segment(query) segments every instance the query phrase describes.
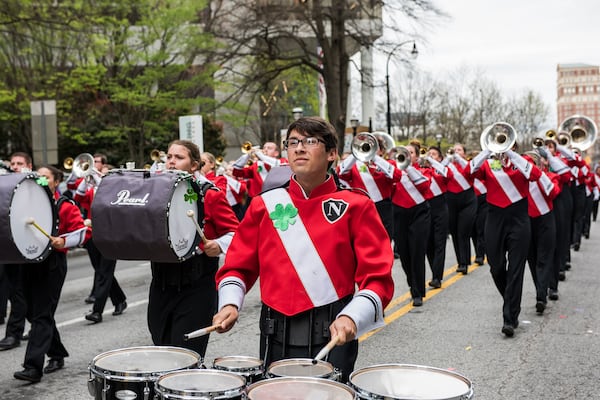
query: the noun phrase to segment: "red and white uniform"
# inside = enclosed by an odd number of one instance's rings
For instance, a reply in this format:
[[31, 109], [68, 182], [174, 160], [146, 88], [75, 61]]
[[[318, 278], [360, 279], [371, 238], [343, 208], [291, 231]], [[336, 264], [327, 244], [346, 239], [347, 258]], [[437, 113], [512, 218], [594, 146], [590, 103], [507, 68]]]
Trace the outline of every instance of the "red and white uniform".
[[271, 168], [271, 167], [283, 165], [288, 163], [287, 159], [284, 158], [276, 159], [266, 156], [257, 151], [256, 156], [264, 160], [258, 160], [248, 167], [247, 163], [249, 158], [249, 154], [242, 155], [233, 165], [233, 176], [246, 180], [248, 193], [248, 197], [256, 197], [261, 193], [264, 181]]
[[533, 182], [539, 180], [542, 174], [540, 169], [522, 159], [527, 165], [525, 168], [525, 172], [521, 172], [512, 162], [507, 165], [502, 164], [499, 160], [488, 159], [484, 161], [481, 167], [472, 172], [473, 166], [473, 162], [469, 163], [465, 169], [466, 173], [485, 182], [487, 190], [487, 202], [497, 207], [505, 208], [528, 196], [529, 190], [529, 182]]
[[453, 161], [448, 164], [447, 167], [451, 173], [448, 174], [447, 191], [451, 193], [458, 193], [462, 192], [471, 188], [473, 183], [472, 179], [469, 175], [465, 170], [467, 165], [467, 161], [463, 159], [458, 156], [455, 156], [456, 161]]
[[438, 163], [436, 163], [440, 165], [425, 167], [421, 169], [422, 173], [429, 179], [430, 183], [430, 189], [431, 197], [426, 198], [429, 200], [430, 198], [437, 197], [447, 192], [447, 186], [449, 181], [453, 174], [447, 167]]
[[361, 189], [367, 192], [374, 202], [378, 202], [384, 199], [390, 199], [393, 189], [394, 179], [388, 176], [373, 162], [365, 163], [357, 160], [353, 155], [349, 155], [338, 167], [338, 176], [351, 187]]
[[[429, 198], [433, 197], [430, 191], [430, 180], [421, 173], [418, 164], [416, 163], [406, 169], [399, 172], [401, 172], [400, 180], [396, 183], [392, 198], [392, 203], [403, 208], [411, 208], [424, 202]], [[411, 172], [413, 172], [421, 176], [416, 176], [410, 177]], [[408, 171], [411, 167], [412, 171]]]
[[247, 191], [246, 182], [240, 179], [238, 179], [225, 175], [227, 182], [226, 193], [226, 197], [230, 205], [233, 206], [239, 204], [244, 204], [247, 195]]
[[[53, 249], [58, 252], [67, 253], [68, 249], [71, 248], [83, 245], [91, 236], [91, 230], [85, 226], [79, 208], [74, 204], [69, 201], [63, 201], [58, 212], [59, 217], [58, 236], [65, 238], [65, 247], [61, 249]], [[55, 193], [55, 200], [58, 200], [59, 196], [58, 193]]]
[[[528, 211], [529, 217], [536, 218], [549, 213], [553, 210], [553, 201], [560, 192], [561, 188], [560, 179], [559, 175], [551, 172], [542, 172], [542, 176], [540, 180], [535, 182], [529, 182]], [[551, 187], [544, 187], [543, 183], [546, 179], [550, 180], [552, 183]]]
[[224, 266], [219, 269], [216, 279], [219, 290], [219, 309], [230, 303], [241, 308], [245, 294], [254, 284], [260, 275], [260, 290], [263, 303], [284, 315], [292, 316], [310, 309], [332, 303], [358, 291], [351, 302], [340, 313], [349, 316], [356, 323], [359, 334], [383, 325], [383, 309], [391, 299], [394, 289], [391, 273], [393, 254], [390, 246], [381, 246], [381, 240], [386, 234], [373, 202], [365, 195], [349, 190], [338, 190], [331, 175], [325, 182], [311, 191], [310, 196], [306, 196], [302, 188], [292, 176], [288, 189], [280, 188], [268, 191], [253, 200], [234, 237], [226, 257]]

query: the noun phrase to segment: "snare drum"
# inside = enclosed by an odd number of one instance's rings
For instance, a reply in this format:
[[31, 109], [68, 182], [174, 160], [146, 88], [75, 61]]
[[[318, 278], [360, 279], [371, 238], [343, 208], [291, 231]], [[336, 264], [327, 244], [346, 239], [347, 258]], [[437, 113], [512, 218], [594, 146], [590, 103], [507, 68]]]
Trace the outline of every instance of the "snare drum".
[[473, 388], [471, 382], [462, 375], [446, 370], [425, 366], [398, 364], [383, 364], [356, 370], [349, 376], [349, 384], [356, 391], [358, 398], [371, 400], [378, 399], [394, 399], [411, 400], [415, 399], [426, 400], [462, 400], [471, 399], [473, 395]]
[[226, 356], [224, 357], [215, 358], [213, 362], [213, 368], [219, 370], [231, 372], [243, 376], [248, 385], [264, 378], [264, 372], [263, 361], [257, 358], [245, 356]]
[[246, 390], [246, 398], [252, 400], [279, 400], [316, 399], [339, 400], [352, 400], [356, 398], [354, 390], [344, 384], [326, 379], [309, 377], [281, 377], [260, 381], [249, 386]]
[[228, 372], [206, 369], [191, 370], [174, 372], [163, 375], [156, 381], [155, 387], [156, 399], [192, 399], [196, 398], [207, 399], [233, 399], [238, 400], [242, 398], [243, 391], [246, 386], [246, 381], [242, 376]]
[[266, 377], [268, 378], [281, 377], [311, 377], [329, 379], [338, 381], [342, 375], [328, 362], [320, 360], [319, 359], [315, 365], [312, 359], [295, 358], [297, 359], [283, 359], [272, 363], [267, 370]]
[[154, 399], [154, 385], [157, 379], [162, 375], [170, 372], [198, 367], [200, 357], [198, 353], [184, 348], [160, 346], [143, 346], [113, 350], [103, 353], [95, 357], [90, 364], [89, 368], [90, 376], [88, 383], [89, 392], [97, 400], [113, 400]]
[[198, 209], [196, 200], [200, 198], [200, 190], [190, 174], [179, 171], [162, 171], [158, 173], [151, 173], [145, 170], [113, 170], [103, 178], [97, 189], [92, 206], [92, 221], [94, 242], [104, 256], [111, 259], [146, 260], [157, 262], [181, 262], [191, 257], [200, 238], [193, 220], [187, 215], [189, 211], [193, 212], [194, 218], [198, 219]]
[[8, 173], [0, 176], [0, 243], [2, 243], [2, 250], [0, 254], [0, 263], [6, 264], [35, 263], [43, 261], [49, 254], [51, 249], [50, 241], [42, 232], [27, 222], [31, 217], [47, 234], [56, 235], [58, 227], [57, 212], [51, 192], [46, 186], [42, 186], [37, 183], [38, 175], [34, 173]]

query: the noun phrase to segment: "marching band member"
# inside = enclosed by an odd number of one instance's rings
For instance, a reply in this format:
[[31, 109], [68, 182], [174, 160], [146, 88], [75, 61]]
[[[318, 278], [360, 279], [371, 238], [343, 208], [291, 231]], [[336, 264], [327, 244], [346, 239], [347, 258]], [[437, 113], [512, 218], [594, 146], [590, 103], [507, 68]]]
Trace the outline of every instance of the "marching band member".
[[[472, 183], [477, 202], [477, 209], [471, 233], [471, 238], [475, 252], [475, 258], [474, 263], [480, 265], [484, 265], [485, 255], [485, 243], [484, 230], [488, 207], [486, 198], [487, 190], [484, 183], [480, 180], [475, 178]], [[472, 151], [468, 159], [470, 160], [477, 155], [480, 151]]]
[[432, 197], [430, 190], [430, 182], [419, 169], [418, 163], [419, 147], [418, 143], [412, 143], [406, 146], [410, 154], [410, 164], [402, 171], [399, 179], [396, 183], [392, 198], [394, 217], [394, 237], [395, 246], [400, 257], [402, 267], [406, 275], [414, 307], [422, 306], [426, 292], [425, 285], [425, 260], [427, 241], [422, 239], [429, 237], [431, 221], [429, 206], [427, 199]]
[[287, 188], [277, 188], [265, 192], [253, 200], [235, 235], [223, 266], [217, 273], [219, 292], [219, 312], [212, 318], [220, 333], [229, 331], [238, 319], [245, 295], [260, 277], [262, 308], [260, 320], [260, 354], [266, 366], [283, 358], [314, 357], [326, 343], [336, 340], [338, 344], [328, 353], [328, 361], [342, 371], [342, 382], [347, 380], [357, 358], [359, 335], [384, 324], [383, 309], [389, 302], [394, 291], [391, 270], [394, 257], [390, 246], [381, 246], [381, 239], [386, 233], [372, 201], [363, 193], [339, 188], [328, 170], [337, 157], [337, 133], [331, 124], [319, 117], [303, 117], [290, 124], [285, 143], [293, 175]]
[[394, 184], [393, 168], [389, 162], [382, 158], [384, 154], [384, 146], [381, 140], [378, 140], [379, 144], [376, 155], [373, 160], [366, 162], [359, 161], [353, 154], [349, 154], [338, 166], [337, 172], [340, 180], [344, 182], [350, 187], [364, 190], [374, 202], [379, 215], [391, 241], [393, 233], [393, 218], [391, 196], [393, 190]]
[[246, 182], [242, 179], [236, 178], [233, 174], [233, 163], [228, 163], [226, 167], [224, 176], [227, 180], [226, 197], [228, 201], [239, 221], [243, 218], [245, 209], [244, 208], [247, 197], [247, 191]]
[[426, 254], [432, 273], [432, 278], [428, 286], [435, 288], [441, 288], [445, 263], [446, 247], [448, 232], [449, 214], [446, 200], [447, 184], [449, 177], [452, 173], [448, 168], [441, 163], [443, 159], [441, 151], [438, 147], [431, 146], [427, 152], [426, 163], [426, 167], [422, 169], [424, 175], [430, 179], [430, 190], [432, 197], [428, 199], [431, 217], [431, 225], [429, 234]]
[[448, 159], [448, 168], [452, 171], [452, 175], [448, 182], [446, 198], [449, 212], [449, 228], [458, 265], [457, 272], [468, 274], [468, 267], [471, 262], [471, 249], [470, 238], [477, 211], [477, 200], [472, 185], [472, 178], [467, 175], [465, 169], [468, 163], [466, 159], [465, 149], [463, 145], [456, 143], [453, 148], [453, 154]]
[[[5, 277], [8, 281], [7, 285], [9, 289], [8, 297], [11, 304], [11, 310], [6, 325], [5, 332], [5, 336], [0, 342], [0, 350], [8, 350], [20, 346], [20, 342], [24, 332], [26, 313], [26, 302], [24, 296], [22, 287], [21, 264], [5, 264], [4, 269]], [[17, 173], [31, 171], [33, 160], [29, 154], [22, 152], [16, 152], [11, 155], [10, 160], [10, 170]]]
[[[514, 151], [508, 150], [500, 155], [499, 159], [488, 159], [492, 153], [487, 147], [468, 163], [465, 173], [484, 182], [488, 190], [486, 198], [489, 206], [485, 229], [485, 239], [488, 262], [495, 285], [503, 298], [503, 322], [502, 333], [511, 338], [518, 325], [518, 317], [520, 313], [524, 271], [525, 264], [528, 253], [531, 231], [528, 215], [527, 197], [529, 189], [529, 182], [539, 180], [542, 172]], [[509, 124], [497, 123], [493, 127], [503, 132], [513, 129]]]
[[594, 172], [593, 176], [595, 184], [593, 188], [593, 196], [592, 217], [592, 221], [596, 222], [597, 218], [599, 201], [600, 201], [600, 163], [596, 163], [594, 167]]
[[[152, 280], [150, 286], [148, 309], [148, 325], [154, 344], [184, 347], [197, 352], [204, 358], [208, 341], [209, 335], [192, 340], [184, 341], [185, 334], [210, 325], [217, 306], [217, 295], [215, 283], [215, 275], [218, 265], [219, 255], [226, 253], [234, 233], [238, 225], [238, 221], [222, 191], [200, 174], [198, 178], [201, 190], [197, 200], [199, 222], [203, 227], [206, 243], [200, 243], [196, 255], [180, 263], [151, 262]], [[168, 146], [166, 169], [185, 171], [195, 176], [200, 169], [202, 161], [199, 149], [193, 142], [185, 140], [175, 140]]]
[[[527, 161], [541, 169], [543, 173], [537, 182], [529, 182], [528, 211], [531, 228], [531, 238], [527, 260], [536, 289], [536, 312], [541, 316], [546, 308], [549, 284], [553, 269], [553, 253], [548, 249], [554, 249], [556, 242], [556, 227], [553, 209], [553, 200], [559, 193], [561, 189], [560, 176], [555, 173], [546, 170], [544, 158], [536, 152], [526, 152], [523, 156]], [[565, 175], [569, 172], [565, 165], [564, 171]]]
[[[103, 312], [109, 296], [115, 308], [112, 315], [117, 316], [122, 314], [127, 307], [126, 296], [118, 282], [114, 274], [116, 266], [117, 260], [105, 257], [96, 246], [93, 239], [93, 228], [92, 230], [92, 238], [87, 242], [85, 246], [93, 268], [94, 268], [94, 281], [92, 293], [85, 301], [93, 303], [91, 312], [85, 315], [85, 319], [94, 323], [100, 323], [103, 319]], [[101, 180], [101, 172], [106, 164], [107, 160], [105, 155], [98, 153], [94, 155], [94, 167], [95, 171], [90, 176], [94, 183], [88, 183], [87, 177], [80, 180], [73, 198], [81, 207], [87, 217], [91, 219], [91, 207], [95, 194], [95, 192]]]
[[[251, 199], [259, 195], [262, 190], [263, 183], [271, 168], [288, 162], [283, 158], [279, 158], [279, 148], [274, 142], [266, 142], [263, 146], [262, 150], [253, 150], [243, 155], [236, 160], [233, 165], [233, 176], [245, 179], [247, 184], [248, 198], [246, 206], [248, 206]], [[252, 156], [256, 156], [258, 160], [248, 167], [248, 162]]]
[[[54, 318], [55, 313], [67, 272], [67, 261], [66, 254], [68, 249], [82, 245], [90, 236], [90, 231], [84, 224], [83, 219], [77, 206], [65, 197], [58, 196], [56, 189], [62, 180], [62, 172], [51, 165], [38, 169], [39, 178], [38, 183], [49, 188], [56, 200], [56, 206], [58, 210], [59, 222], [58, 237], [50, 236], [50, 244], [53, 250], [44, 261], [27, 265], [22, 271], [23, 290], [27, 304], [27, 318], [31, 323], [31, 328], [23, 365], [24, 369], [14, 373], [14, 378], [35, 383], [40, 381], [44, 373], [52, 373], [64, 367], [64, 358], [69, 355], [61, 340]], [[48, 365], [43, 368], [45, 354], [49, 357]]]

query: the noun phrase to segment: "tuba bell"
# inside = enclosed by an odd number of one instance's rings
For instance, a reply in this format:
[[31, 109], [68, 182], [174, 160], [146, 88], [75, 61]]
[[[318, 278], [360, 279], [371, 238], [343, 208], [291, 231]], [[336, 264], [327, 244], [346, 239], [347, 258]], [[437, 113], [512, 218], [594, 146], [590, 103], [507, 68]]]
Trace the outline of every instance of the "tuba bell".
[[509, 124], [505, 122], [497, 122], [485, 128], [480, 137], [480, 145], [483, 150], [487, 149], [496, 154], [503, 153], [511, 149], [515, 144], [517, 137], [515, 129]]
[[383, 158], [388, 158], [388, 153], [391, 149], [395, 147], [395, 141], [392, 136], [386, 133], [387, 132], [377, 131], [371, 133], [374, 135], [377, 140], [380, 147], [385, 157]]
[[362, 133], [358, 133], [353, 139], [351, 143], [351, 151], [353, 156], [358, 160], [364, 163], [368, 162], [374, 159], [379, 149], [378, 139], [371, 133], [364, 132]]
[[593, 120], [588, 117], [581, 115], [573, 115], [563, 121], [558, 129], [559, 135], [559, 145], [560, 143], [560, 135], [567, 135], [569, 138], [571, 147], [575, 148], [583, 152], [593, 145], [597, 137], [597, 127]]

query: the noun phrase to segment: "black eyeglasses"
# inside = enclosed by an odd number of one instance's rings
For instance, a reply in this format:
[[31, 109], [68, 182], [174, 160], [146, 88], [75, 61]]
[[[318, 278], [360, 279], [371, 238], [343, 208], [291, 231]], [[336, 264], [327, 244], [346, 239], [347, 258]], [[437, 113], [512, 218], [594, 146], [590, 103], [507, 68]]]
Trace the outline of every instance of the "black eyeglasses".
[[298, 143], [302, 143], [304, 147], [314, 147], [318, 146], [319, 143], [325, 143], [324, 141], [318, 138], [314, 137], [307, 137], [303, 139], [293, 138], [291, 138], [283, 141], [283, 145], [284, 145], [286, 149], [291, 148], [295, 148], [300, 144]]

